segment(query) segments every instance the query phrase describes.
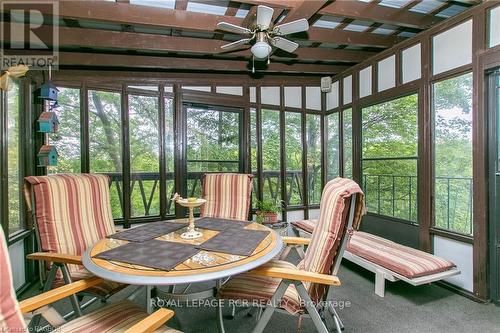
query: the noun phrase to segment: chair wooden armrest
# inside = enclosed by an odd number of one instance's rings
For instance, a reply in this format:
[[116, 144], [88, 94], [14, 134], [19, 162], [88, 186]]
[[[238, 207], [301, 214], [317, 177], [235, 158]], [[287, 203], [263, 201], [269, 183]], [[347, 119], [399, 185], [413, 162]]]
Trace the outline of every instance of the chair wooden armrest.
[[338, 277], [330, 275], [317, 273], [301, 270], [285, 268], [271, 267], [262, 266], [248, 272], [247, 274], [258, 276], [264, 276], [291, 280], [316, 283], [328, 285], [338, 286], [342, 285]]
[[26, 313], [30, 312], [59, 300], [66, 297], [82, 291], [89, 288], [99, 284], [103, 282], [103, 279], [96, 277], [91, 278], [77, 281], [57, 288], [43, 293], [20, 302], [20, 309], [22, 313]]
[[153, 332], [167, 322], [168, 320], [174, 316], [174, 312], [172, 310], [161, 308], [147, 317], [137, 323], [125, 331], [124, 333], [149, 333]]
[[295, 237], [285, 236], [283, 237], [282, 238], [283, 242], [288, 245], [309, 245], [310, 241], [310, 238]]
[[40, 260], [50, 262], [60, 263], [67, 264], [71, 264], [82, 265], [82, 263], [81, 256], [66, 254], [59, 253], [41, 252], [38, 252], [27, 255], [27, 258], [33, 260]]

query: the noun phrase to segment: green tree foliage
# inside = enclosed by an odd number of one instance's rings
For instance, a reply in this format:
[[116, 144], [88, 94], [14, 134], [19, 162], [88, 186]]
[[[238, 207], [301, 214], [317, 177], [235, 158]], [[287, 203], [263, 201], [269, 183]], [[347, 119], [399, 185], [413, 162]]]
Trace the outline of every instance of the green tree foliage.
[[20, 188], [20, 161], [19, 130], [19, 122], [20, 106], [19, 85], [14, 83], [7, 97], [8, 102], [7, 109], [7, 149], [8, 185], [8, 208], [9, 234], [21, 229], [20, 210], [20, 202], [21, 197]]

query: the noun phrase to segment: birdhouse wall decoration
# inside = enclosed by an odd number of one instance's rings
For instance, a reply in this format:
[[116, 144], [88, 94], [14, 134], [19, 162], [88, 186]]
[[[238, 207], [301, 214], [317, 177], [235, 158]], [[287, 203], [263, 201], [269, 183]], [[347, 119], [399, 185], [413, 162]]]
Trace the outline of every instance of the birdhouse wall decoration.
[[38, 119], [38, 131], [44, 133], [57, 133], [59, 121], [57, 116], [55, 112], [49, 111], [45, 111], [47, 112], [42, 112]]
[[49, 80], [40, 87], [40, 92], [38, 98], [44, 100], [50, 101], [57, 102], [58, 94], [59, 91], [57, 87]]
[[56, 146], [48, 145], [43, 145], [37, 155], [38, 161], [38, 166], [40, 167], [53, 166], [57, 166], [58, 160], [58, 153], [55, 147]]

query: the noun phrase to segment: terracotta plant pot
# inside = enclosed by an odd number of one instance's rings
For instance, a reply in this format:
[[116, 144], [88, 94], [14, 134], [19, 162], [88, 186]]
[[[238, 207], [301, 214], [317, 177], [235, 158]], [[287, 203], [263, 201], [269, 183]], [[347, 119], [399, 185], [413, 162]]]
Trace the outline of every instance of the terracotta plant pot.
[[265, 212], [257, 211], [256, 214], [257, 216], [261, 216], [263, 219], [263, 223], [266, 224], [270, 224], [277, 223], [278, 221], [278, 214], [273, 212]]

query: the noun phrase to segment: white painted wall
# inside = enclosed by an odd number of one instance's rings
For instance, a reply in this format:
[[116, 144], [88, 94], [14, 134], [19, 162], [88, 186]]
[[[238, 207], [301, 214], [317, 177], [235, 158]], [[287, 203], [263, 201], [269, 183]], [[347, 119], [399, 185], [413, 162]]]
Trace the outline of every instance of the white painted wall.
[[20, 288], [25, 282], [25, 265], [24, 244], [23, 240], [15, 243], [9, 247], [9, 255], [11, 263], [13, 276], [13, 283], [16, 290]]
[[438, 256], [445, 258], [455, 263], [462, 273], [446, 279], [444, 280], [463, 289], [473, 292], [473, 245], [438, 236], [433, 236], [433, 253]]

